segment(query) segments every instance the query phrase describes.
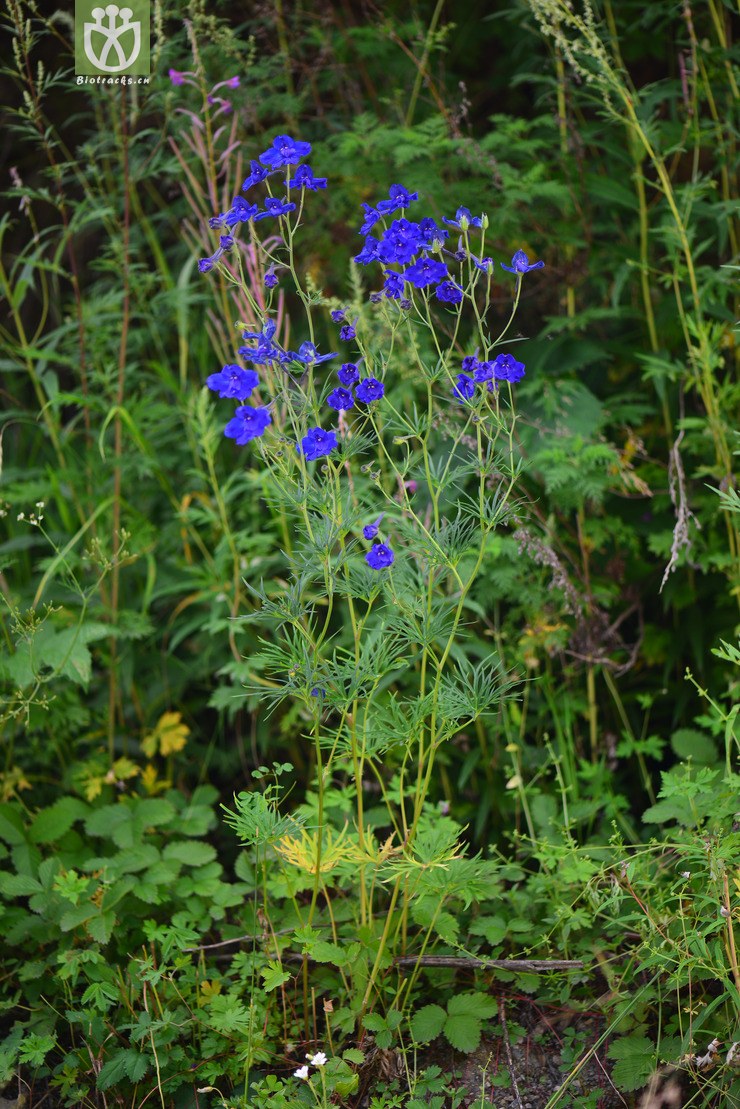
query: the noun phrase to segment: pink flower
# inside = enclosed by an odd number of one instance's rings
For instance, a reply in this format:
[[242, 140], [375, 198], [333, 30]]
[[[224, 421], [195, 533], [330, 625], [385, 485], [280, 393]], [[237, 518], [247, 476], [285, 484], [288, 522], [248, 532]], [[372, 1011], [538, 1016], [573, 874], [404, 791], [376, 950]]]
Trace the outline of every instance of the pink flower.
[[185, 81], [185, 77], [184, 73], [171, 68], [169, 70], [169, 77], [173, 85], [178, 86], [182, 85]]
[[240, 79], [238, 75], [227, 80], [225, 83], [228, 87], [232, 88], [236, 88], [240, 87]]

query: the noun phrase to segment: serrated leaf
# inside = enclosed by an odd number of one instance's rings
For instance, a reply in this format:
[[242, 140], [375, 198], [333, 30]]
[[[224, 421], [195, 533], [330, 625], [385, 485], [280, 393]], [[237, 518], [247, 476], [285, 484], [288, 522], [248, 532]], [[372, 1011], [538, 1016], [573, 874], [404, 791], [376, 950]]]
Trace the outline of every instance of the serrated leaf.
[[195, 867], [202, 866], [213, 861], [217, 855], [216, 849], [210, 844], [201, 842], [176, 841], [167, 845], [163, 851], [163, 858], [168, 859], [173, 859], [185, 865]]
[[495, 999], [486, 994], [477, 992], [468, 992], [454, 995], [448, 1003], [448, 1012], [451, 1016], [464, 1015], [470, 1015], [482, 1019], [495, 1015], [498, 1010], [498, 1005]]
[[116, 915], [111, 911], [104, 911], [90, 919], [86, 924], [86, 928], [91, 937], [98, 942], [102, 944], [107, 944], [110, 939], [114, 927], [116, 923]]
[[39, 881], [32, 877], [24, 875], [7, 873], [0, 873], [0, 892], [8, 897], [16, 897], [29, 896], [41, 892], [42, 887]]
[[692, 728], [682, 728], [675, 731], [671, 737], [671, 745], [678, 758], [687, 759], [691, 758], [693, 762], [702, 765], [714, 765], [718, 760], [718, 756], [716, 746], [712, 738], [704, 733]]
[[360, 1050], [355, 1048], [349, 1048], [342, 1052], [342, 1058], [349, 1063], [360, 1066], [364, 1063], [365, 1057], [364, 1053]]
[[481, 1021], [476, 1017], [466, 1012], [448, 1016], [443, 1031], [445, 1036], [454, 1049], [470, 1054], [478, 1048], [481, 1038]]
[[654, 1071], [656, 1063], [655, 1045], [646, 1037], [622, 1037], [609, 1046], [608, 1054], [610, 1058], [617, 1060], [612, 1071], [613, 1080], [623, 1090], [627, 1092], [640, 1089]]
[[34, 843], [40, 844], [53, 843], [62, 837], [76, 821], [85, 818], [89, 813], [89, 807], [84, 802], [77, 798], [69, 796], [60, 799], [48, 808], [42, 810], [37, 814], [29, 831], [29, 838]]
[[11, 845], [18, 845], [24, 843], [26, 839], [25, 829], [23, 820], [16, 807], [8, 803], [1, 803], [0, 808], [0, 839]]
[[290, 972], [283, 970], [277, 962], [271, 961], [267, 967], [261, 969], [260, 973], [263, 979], [263, 990], [268, 993], [283, 985], [292, 977]]
[[346, 953], [339, 945], [326, 941], [320, 941], [315, 942], [311, 953], [313, 958], [320, 963], [330, 963], [338, 967], [346, 965], [347, 957]]
[[373, 1013], [369, 1013], [364, 1016], [363, 1020], [363, 1024], [366, 1029], [375, 1033], [381, 1032], [386, 1030], [386, 1023], [383, 1017], [379, 1014]]
[[430, 1004], [419, 1009], [413, 1016], [411, 1022], [411, 1029], [414, 1040], [418, 1043], [428, 1043], [441, 1034], [447, 1017], [445, 1010], [440, 1005]]
[[132, 1048], [128, 1048], [115, 1054], [112, 1058], [101, 1067], [97, 1080], [97, 1087], [101, 1090], [106, 1090], [127, 1080], [133, 1083], [140, 1081], [146, 1073], [149, 1067], [149, 1058]]

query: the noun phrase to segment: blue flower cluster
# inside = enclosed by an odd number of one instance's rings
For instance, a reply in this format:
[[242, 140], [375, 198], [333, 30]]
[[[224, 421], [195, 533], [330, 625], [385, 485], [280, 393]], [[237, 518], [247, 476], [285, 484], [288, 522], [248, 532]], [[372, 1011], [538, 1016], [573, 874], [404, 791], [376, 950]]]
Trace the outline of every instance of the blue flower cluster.
[[[315, 177], [310, 165], [298, 163], [310, 154], [311, 146], [308, 142], [298, 141], [287, 135], [277, 135], [269, 148], [259, 155], [259, 161], [251, 161], [249, 174], [242, 184], [242, 191], [246, 192], [254, 186], [287, 169], [288, 173], [282, 179], [288, 195], [282, 199], [271, 195], [265, 197], [262, 211], [257, 203], [250, 203], [240, 196], [235, 197], [228, 210], [209, 219], [209, 226], [213, 229], [232, 229], [251, 221], [255, 223], [268, 218], [280, 218], [295, 210], [297, 204], [289, 199], [291, 190], [314, 191], [327, 188], [327, 179]], [[228, 234], [221, 237], [219, 246], [212, 256], [200, 260], [198, 264], [200, 272], [209, 272], [234, 242], [233, 237]], [[274, 288], [279, 282], [272, 266], [265, 278], [266, 288]], [[291, 173], [292, 166], [298, 167]]]
[[525, 365], [517, 360], [510, 354], [501, 354], [491, 361], [481, 361], [473, 354], [462, 359], [462, 372], [457, 376], [453, 394], [460, 404], [473, 399], [478, 385], [485, 385], [488, 391], [493, 391], [502, 382], [516, 383], [525, 376]]
[[[374, 205], [363, 203], [365, 216], [359, 233], [365, 237], [363, 247], [353, 260], [362, 266], [377, 262], [383, 266], [384, 283], [382, 292], [371, 294], [374, 303], [383, 298], [396, 301], [405, 309], [411, 306], [406, 297], [408, 285], [420, 289], [432, 289], [439, 302], [455, 305], [461, 303], [465, 292], [449, 273], [445, 256], [459, 262], [469, 257], [477, 269], [489, 275], [495, 270], [493, 260], [489, 257], [478, 259], [464, 246], [466, 233], [472, 229], [484, 231], [488, 224], [487, 216], [475, 216], [465, 207], [458, 207], [454, 218], [444, 218], [442, 222], [455, 228], [461, 233], [456, 251], [449, 250], [444, 243], [450, 233], [428, 216], [415, 222], [403, 216], [395, 219], [379, 233], [369, 234], [384, 217], [406, 209], [418, 198], [418, 193], [410, 191], [400, 184], [393, 184], [389, 191], [389, 198]], [[513, 256], [511, 267], [501, 263], [502, 268], [519, 276], [545, 265], [542, 261], [530, 263], [525, 253], [519, 249]]]

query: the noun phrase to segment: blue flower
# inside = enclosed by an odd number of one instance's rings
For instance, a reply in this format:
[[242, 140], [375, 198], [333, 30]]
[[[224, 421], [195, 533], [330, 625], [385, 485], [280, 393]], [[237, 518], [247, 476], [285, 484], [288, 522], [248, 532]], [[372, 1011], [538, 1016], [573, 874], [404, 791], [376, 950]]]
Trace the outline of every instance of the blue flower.
[[373, 237], [368, 235], [365, 240], [365, 244], [359, 254], [352, 259], [356, 264], [366, 265], [378, 259], [379, 255], [379, 241]]
[[501, 354], [496, 357], [493, 364], [494, 375], [497, 380], [515, 383], [522, 379], [525, 374], [525, 364], [519, 362], [510, 354]]
[[397, 184], [392, 184], [389, 190], [389, 200], [380, 201], [377, 205], [377, 211], [384, 215], [390, 214], [398, 210], [407, 208], [412, 201], [418, 200], [418, 192], [409, 192], [403, 185]]
[[476, 382], [481, 383], [485, 383], [493, 380], [495, 373], [494, 363], [489, 361], [482, 361], [477, 363], [473, 375]]
[[493, 273], [494, 267], [494, 262], [490, 257], [486, 257], [479, 260], [471, 254], [470, 257], [476, 267], [480, 270], [488, 274]]
[[319, 427], [309, 428], [306, 435], [301, 439], [301, 445], [297, 446], [297, 450], [302, 451], [307, 461], [312, 461], [329, 454], [338, 444], [335, 432], [331, 431], [325, 431]]
[[356, 364], [350, 363], [344, 363], [337, 372], [337, 376], [342, 384], [347, 387], [355, 383], [359, 380], [359, 370]]
[[252, 160], [250, 163], [250, 174], [243, 183], [242, 187], [242, 191], [246, 191], [254, 185], [266, 179], [270, 174], [270, 170], [262, 167], [257, 161]]
[[364, 202], [363, 201], [362, 206], [365, 211], [365, 219], [360, 229], [359, 233], [364, 235], [368, 233], [382, 217], [382, 213], [376, 208]]
[[463, 298], [463, 290], [452, 281], [445, 281], [436, 288], [435, 293], [438, 300], [449, 303], [456, 304], [460, 303]]
[[259, 161], [275, 170], [284, 166], [297, 164], [300, 160], [311, 152], [311, 145], [307, 142], [295, 140], [287, 135], [277, 135], [273, 141], [272, 146], [262, 153], [259, 157]]
[[449, 276], [445, 264], [424, 256], [404, 271], [404, 278], [419, 289], [444, 280]]
[[246, 361], [250, 361], [256, 365], [260, 365], [281, 360], [282, 356], [281, 351], [272, 342], [265, 340], [261, 340], [256, 347], [252, 347], [242, 346], [238, 348], [238, 354]]
[[307, 165], [302, 165], [298, 167], [292, 180], [286, 179], [284, 183], [288, 188], [290, 186], [313, 191], [327, 188], [327, 178], [320, 178], [314, 177], [311, 167]]
[[426, 245], [431, 247], [435, 242], [442, 244], [444, 240], [449, 236], [449, 232], [445, 229], [439, 227], [431, 217], [425, 217], [419, 221], [419, 229], [422, 242]]
[[534, 269], [544, 268], [545, 262], [540, 260], [534, 263], [529, 263], [529, 259], [525, 252], [521, 250], [517, 250], [514, 254], [511, 261], [511, 267], [501, 262], [501, 268], [507, 271], [518, 274], [522, 274]]
[[368, 540], [374, 539], [378, 532], [380, 524], [385, 514], [383, 513], [371, 524], [363, 527], [363, 537]]
[[265, 274], [264, 281], [264, 286], [270, 290], [278, 285], [278, 278], [274, 271], [275, 271], [275, 265], [273, 262]]
[[264, 202], [266, 210], [254, 216], [254, 221], [256, 222], [269, 217], [278, 217], [284, 215], [289, 212], [295, 210], [296, 204], [292, 202], [288, 202], [275, 197], [267, 197]]
[[403, 274], [393, 271], [385, 271], [384, 291], [386, 298], [393, 299], [399, 299], [403, 295], [405, 284]]
[[212, 257], [205, 258], [198, 260], [198, 268], [200, 273], [206, 273], [213, 269], [214, 263], [218, 258], [222, 252], [217, 252], [217, 254]]
[[345, 321], [347, 308], [342, 308], [340, 309], [335, 309], [331, 310], [330, 315], [333, 322], [337, 323]]
[[267, 427], [271, 422], [271, 417], [267, 407], [254, 408], [250, 406], [241, 406], [236, 409], [234, 417], [227, 423], [224, 433], [226, 437], [233, 438], [238, 445], [244, 445], [252, 439], [262, 436]]
[[327, 398], [327, 404], [334, 409], [341, 411], [351, 409], [354, 405], [354, 398], [351, 391], [346, 388], [339, 387], [332, 391]]
[[281, 360], [285, 362], [297, 361], [309, 366], [322, 363], [336, 356], [336, 352], [320, 355], [317, 348], [313, 343], [307, 341], [301, 344], [298, 352], [288, 351], [282, 356]]
[[206, 383], [209, 389], [218, 392], [219, 397], [245, 400], [259, 384], [258, 374], [253, 370], [246, 370], [235, 364], [226, 364], [219, 373], [213, 374], [208, 377]]
[[235, 226], [239, 223], [244, 223], [255, 217], [259, 210], [257, 204], [250, 204], [243, 198], [239, 197], [235, 197], [230, 208], [221, 218], [226, 226], [231, 228]]
[[378, 256], [382, 262], [404, 264], [411, 261], [423, 244], [419, 232], [419, 225], [411, 221], [402, 218], [394, 221], [388, 229], [384, 232], [379, 245]]
[[339, 335], [339, 339], [343, 341], [350, 341], [355, 338], [357, 333], [355, 325], [357, 321], [356, 317], [352, 325], [347, 324], [341, 328]]
[[365, 556], [365, 560], [372, 569], [377, 570], [388, 568], [393, 564], [395, 557], [394, 553], [388, 545], [381, 543], [376, 543]]
[[457, 377], [455, 386], [452, 394], [458, 398], [458, 403], [462, 403], [473, 398], [476, 390], [475, 383], [470, 377], [461, 372]]
[[482, 221], [481, 217], [473, 217], [469, 209], [465, 207], [459, 207], [456, 212], [454, 219], [443, 219], [445, 223], [455, 226], [464, 231], [469, 227], [482, 228]]
[[356, 399], [364, 403], [371, 403], [382, 398], [384, 394], [384, 384], [372, 376], [361, 381], [356, 388]]
[[461, 367], [464, 373], [470, 373], [474, 371], [479, 364], [476, 354], [463, 357]]
[[244, 330], [242, 333], [242, 339], [263, 339], [270, 341], [274, 335], [277, 329], [277, 325], [275, 321], [266, 318], [260, 331], [252, 331]]

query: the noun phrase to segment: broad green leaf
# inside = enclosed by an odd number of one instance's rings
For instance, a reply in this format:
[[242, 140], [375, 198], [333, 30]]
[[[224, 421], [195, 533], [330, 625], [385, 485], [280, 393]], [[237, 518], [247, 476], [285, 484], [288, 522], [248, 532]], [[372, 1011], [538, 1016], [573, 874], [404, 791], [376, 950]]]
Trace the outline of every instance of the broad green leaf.
[[41, 844], [52, 843], [61, 838], [77, 820], [81, 820], [89, 814], [90, 810], [88, 805], [78, 798], [67, 796], [61, 798], [51, 806], [42, 810], [37, 814], [29, 831], [29, 837], [32, 842]]
[[441, 1033], [447, 1018], [445, 1011], [440, 1005], [430, 1004], [419, 1009], [413, 1016], [411, 1020], [411, 1029], [414, 1040], [418, 1043], [427, 1043], [433, 1040]]
[[481, 1037], [481, 1021], [476, 1017], [466, 1012], [448, 1016], [443, 1029], [445, 1036], [454, 1049], [467, 1053], [471, 1053], [476, 1050], [480, 1043]]

